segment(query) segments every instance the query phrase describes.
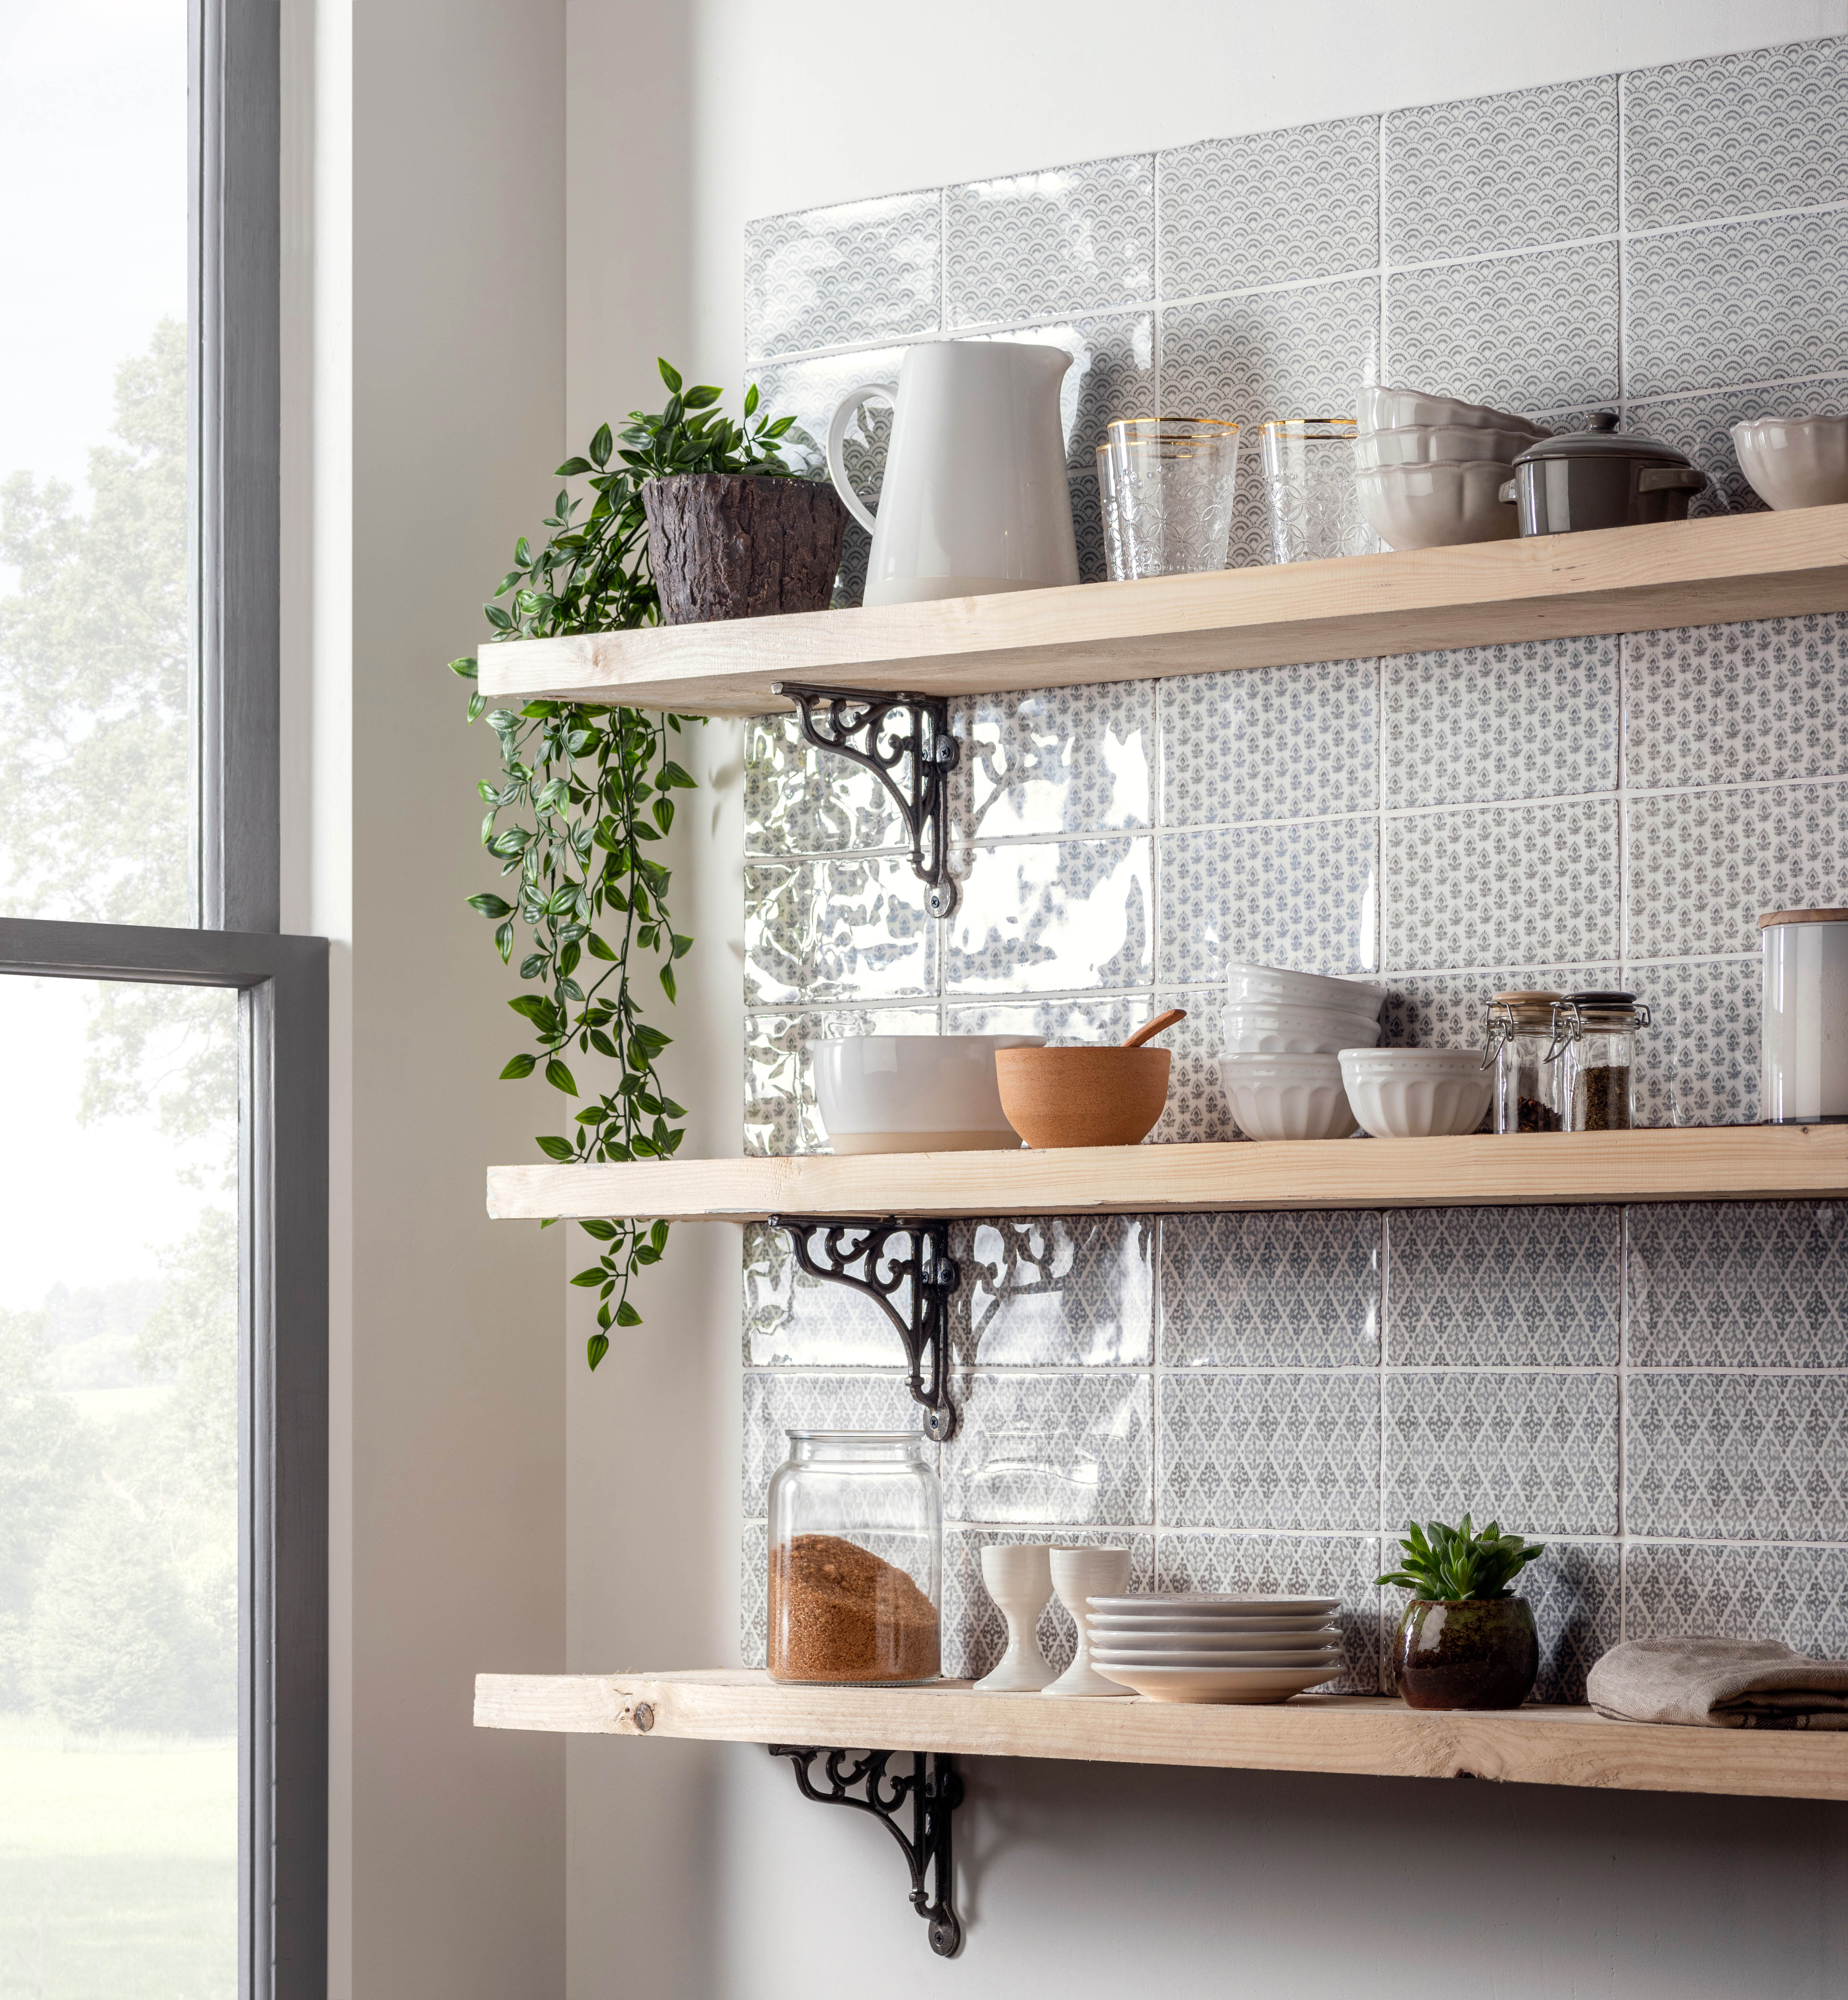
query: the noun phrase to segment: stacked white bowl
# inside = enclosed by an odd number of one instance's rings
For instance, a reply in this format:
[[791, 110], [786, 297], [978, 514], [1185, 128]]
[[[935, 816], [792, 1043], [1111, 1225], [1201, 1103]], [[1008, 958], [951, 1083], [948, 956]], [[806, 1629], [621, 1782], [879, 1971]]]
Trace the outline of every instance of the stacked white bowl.
[[1340, 1051], [1377, 1046], [1385, 990], [1360, 982], [1240, 963], [1229, 969], [1227, 1004], [1222, 1013], [1224, 1051], [1218, 1061], [1221, 1081], [1238, 1129], [1254, 1140], [1307, 1140], [1347, 1137], [1354, 1132], [1357, 1122], [1344, 1088]]
[[1187, 1703], [1278, 1703], [1340, 1675], [1345, 1665], [1337, 1599], [1191, 1592], [1088, 1598], [1086, 1625], [1092, 1666], [1106, 1679], [1156, 1700]]
[[1517, 507], [1499, 497], [1514, 458], [1548, 432], [1520, 418], [1486, 407], [1413, 391], [1379, 387], [1363, 388], [1355, 447], [1357, 475], [1362, 513], [1383, 542], [1396, 550], [1514, 537], [1519, 527]]

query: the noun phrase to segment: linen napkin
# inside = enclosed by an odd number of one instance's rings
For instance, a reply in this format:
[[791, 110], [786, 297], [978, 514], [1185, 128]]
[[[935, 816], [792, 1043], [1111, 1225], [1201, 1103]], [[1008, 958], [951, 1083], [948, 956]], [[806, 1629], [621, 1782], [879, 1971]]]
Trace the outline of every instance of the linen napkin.
[[1617, 1719], [1726, 1727], [1848, 1730], [1848, 1661], [1818, 1661], [1776, 1642], [1698, 1637], [1631, 1641], [1619, 1645], [1599, 1659], [1588, 1677], [1587, 1697], [1599, 1713]]

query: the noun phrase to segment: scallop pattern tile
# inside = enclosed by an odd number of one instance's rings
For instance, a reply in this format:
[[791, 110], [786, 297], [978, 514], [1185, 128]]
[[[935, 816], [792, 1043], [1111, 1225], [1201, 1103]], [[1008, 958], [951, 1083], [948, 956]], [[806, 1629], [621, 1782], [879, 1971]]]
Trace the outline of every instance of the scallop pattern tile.
[[[1247, 425], [1278, 415], [1328, 415], [1350, 410], [1365, 364], [1378, 339], [1378, 280], [1366, 276], [1162, 308], [1160, 331], [1161, 415], [1230, 418]], [[1258, 495], [1258, 518], [1262, 520], [1261, 465], [1255, 432], [1241, 439], [1241, 488]]]
[[1345, 1642], [1347, 1670], [1343, 1677], [1318, 1692], [1371, 1693], [1380, 1686], [1382, 1595], [1375, 1582], [1382, 1566], [1378, 1536], [1164, 1533], [1160, 1538], [1156, 1588], [1163, 1591], [1240, 1591], [1263, 1595], [1305, 1595], [1339, 1597], [1338, 1617]]
[[1359, 1530], [1378, 1523], [1380, 1391], [1378, 1372], [1178, 1372], [1161, 1377], [1160, 1417], [1163, 1445], [1159, 1506], [1163, 1527], [1316, 1530]]
[[1095, 476], [1097, 445], [1104, 441], [1111, 422], [1153, 415], [1155, 402], [1153, 314], [1146, 312], [1076, 318], [985, 337], [1058, 347], [1071, 355], [1073, 362], [1061, 381], [1061, 416], [1069, 469], [1073, 474]]
[[745, 1523], [740, 1536], [740, 1664], [747, 1668], [764, 1669], [767, 1658], [768, 1595], [768, 1534], [766, 1523], [760, 1520]]
[[1028, 843], [973, 849], [952, 858], [962, 883], [961, 900], [950, 927], [947, 953], [946, 990], [962, 997], [1147, 985], [1153, 973], [1153, 915], [1149, 843], [1145, 839], [1101, 839], [1083, 842]]
[[[954, 1525], [945, 1530], [943, 1618], [944, 1672], [950, 1677], [976, 1679], [994, 1669], [1007, 1647], [1007, 1623], [983, 1584], [979, 1552], [983, 1547], [1053, 1540], [1061, 1547], [1122, 1547], [1131, 1555], [1130, 1590], [1137, 1592], [1149, 1591], [1153, 1581], [1154, 1537], [1146, 1533], [1064, 1529], [1052, 1538], [1037, 1533]], [[1039, 1618], [1037, 1636], [1048, 1662], [1059, 1672], [1070, 1665], [1076, 1651], [1076, 1626], [1054, 1593]]]
[[1686, 454], [1708, 477], [1709, 485], [1691, 499], [1690, 516], [1767, 511], [1741, 467], [1731, 429], [1735, 422], [1760, 418], [1848, 414], [1848, 378], [1836, 377], [1787, 385], [1734, 387], [1631, 405], [1628, 427], [1637, 433], [1661, 440]]
[[1146, 1216], [1101, 1216], [987, 1220], [953, 1224], [950, 1250], [962, 1276], [952, 1310], [952, 1332], [957, 1361], [985, 1367], [1146, 1365], [1153, 1358], [1156, 1224]]
[[1378, 1362], [1380, 1320], [1380, 1225], [1378, 1216], [1366, 1212], [1309, 1212], [1175, 1214], [1161, 1223], [1161, 1359], [1167, 1367], [1352, 1367]]
[[1151, 298], [1154, 290], [1154, 175], [1153, 155], [1138, 155], [950, 187], [944, 196], [947, 324], [952, 328], [1017, 324]]
[[958, 705], [952, 725], [962, 748], [951, 799], [956, 834], [963, 841], [1146, 827], [1152, 819], [1155, 718], [1155, 686], [1142, 682], [983, 695]]
[[1153, 1442], [1150, 1380], [1147, 1373], [1097, 1370], [1067, 1373], [1027, 1374], [982, 1370], [960, 1375], [954, 1385], [962, 1415], [958, 1434], [945, 1449], [944, 1501], [946, 1516], [959, 1520], [1027, 1526], [1147, 1525], [1152, 1522]]
[[854, 345], [931, 332], [940, 325], [941, 197], [935, 189], [778, 216], [750, 224], [746, 229], [746, 333], [747, 352], [753, 359], [808, 349]]

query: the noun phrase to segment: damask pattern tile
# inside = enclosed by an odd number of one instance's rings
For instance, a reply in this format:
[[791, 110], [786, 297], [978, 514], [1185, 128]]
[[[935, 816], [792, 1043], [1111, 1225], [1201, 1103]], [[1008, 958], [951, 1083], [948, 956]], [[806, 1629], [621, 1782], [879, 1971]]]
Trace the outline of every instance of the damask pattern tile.
[[851, 1034], [936, 1033], [937, 1016], [934, 1007], [872, 1011], [844, 1009], [814, 1012], [771, 1011], [746, 1016], [744, 1142], [747, 1154], [780, 1155], [827, 1151], [829, 1144], [817, 1111], [808, 1046], [817, 1039]]
[[1612, 790], [1618, 782], [1619, 642], [1614, 637], [1542, 641], [1389, 658], [1383, 662], [1385, 804], [1389, 807], [1445, 805]]
[[1175, 678], [1159, 682], [1162, 739], [1162, 820], [1167, 826], [1205, 826], [1370, 811], [1378, 803], [1378, 663], [1364, 660]]
[[1627, 429], [1662, 441], [1686, 453], [1708, 476], [1710, 484], [1690, 502], [1690, 516], [1767, 511], [1765, 502], [1753, 488], [1739, 464], [1731, 427], [1735, 422], [1756, 418], [1848, 414], [1848, 377], [1836, 377], [1782, 386], [1734, 387], [1630, 405]]
[[1449, 394], [1516, 413], [1537, 413], [1614, 399], [1618, 393], [1618, 270], [1616, 245], [1603, 243], [1390, 273], [1387, 280], [1387, 380], [1416, 384], [1441, 384]]
[[[799, 1269], [787, 1232], [779, 1225], [752, 1223], [744, 1226], [743, 1262], [744, 1301], [744, 1360], [747, 1368], [899, 1367], [904, 1365], [903, 1349], [896, 1331], [875, 1302], [845, 1286], [811, 1278]], [[910, 1286], [905, 1283], [893, 1297], [894, 1307], [902, 1314], [909, 1311]]]
[[1313, 1536], [1286, 1534], [1169, 1533], [1160, 1536], [1156, 1588], [1163, 1591], [1194, 1590], [1337, 1596], [1342, 1600], [1339, 1618], [1346, 1643], [1347, 1672], [1341, 1679], [1316, 1691], [1326, 1693], [1370, 1693], [1380, 1686], [1382, 1595], [1374, 1582], [1383, 1567], [1378, 1534]]
[[[1212, 302], [1162, 307], [1160, 330], [1160, 415], [1232, 418], [1247, 425], [1277, 415], [1317, 415], [1348, 410], [1377, 335], [1379, 280], [1371, 276], [1238, 296]], [[1248, 432], [1241, 439], [1240, 492], [1261, 493], [1262, 467], [1255, 432]]]
[[1137, 155], [948, 188], [945, 196], [947, 324], [952, 328], [1015, 324], [1149, 299], [1153, 293], [1154, 181], [1153, 155]]
[[1629, 1213], [1629, 1359], [1634, 1367], [1829, 1369], [1848, 1366], [1848, 1207], [1839, 1203], [1726, 1203], [1636, 1205]]
[[1156, 1009], [1143, 997], [1132, 996], [1091, 1000], [1020, 1001], [949, 1006], [945, 1011], [945, 1032], [954, 1034], [1041, 1034], [1052, 1042], [1082, 1043], [1118, 1043]]
[[1534, 1536], [1610, 1535], [1617, 1532], [1618, 1393], [1616, 1372], [1527, 1373], [1458, 1372], [1385, 1375], [1385, 1519], [1392, 1529], [1411, 1520], [1454, 1522], [1465, 1512]]
[[1626, 1553], [1626, 1637], [1713, 1635], [1778, 1641], [1812, 1657], [1836, 1660], [1848, 1655], [1848, 1550], [1760, 1543], [1748, 1547], [1638, 1542], [1630, 1543]]
[[1152, 1217], [1110, 1216], [982, 1220], [952, 1224], [950, 1249], [963, 1279], [952, 1307], [952, 1332], [956, 1360], [963, 1366], [1145, 1366], [1153, 1358], [1156, 1225]]
[[1378, 262], [1379, 120], [1371, 116], [1332, 121], [1177, 148], [1158, 155], [1161, 294], [1168, 299], [1203, 296], [1374, 268]]
[[1839, 373], [1848, 369], [1848, 214], [1838, 211], [1735, 223], [1631, 240], [1627, 249], [1627, 375], [1629, 394], [1640, 398], [1739, 382]]
[[752, 359], [820, 348], [856, 345], [934, 331], [941, 323], [941, 205], [938, 191], [931, 189], [774, 217], [746, 225], [746, 349]]
[[1385, 822], [1385, 965], [1390, 969], [1465, 967], [1520, 961], [1614, 957], [1619, 946], [1617, 814], [1614, 802], [1595, 797], [1554, 804], [1475, 807], [1390, 818]]
[[1382, 1015], [1382, 1046], [1482, 1049], [1486, 1043], [1486, 1005], [1495, 992], [1509, 991], [1574, 992], [1609, 986], [1617, 975], [1614, 962], [1602, 968], [1587, 965], [1510, 967], [1444, 974], [1389, 974], [1385, 979], [1389, 995]]
[[1165, 1366], [1353, 1367], [1378, 1363], [1380, 1357], [1380, 1223], [1377, 1214], [1353, 1211], [1173, 1214], [1162, 1222], [1160, 1359]]
[[1059, 347], [1073, 356], [1072, 364], [1061, 381], [1061, 418], [1070, 471], [1095, 477], [1097, 446], [1104, 441], [1110, 422], [1153, 415], [1155, 404], [1155, 322], [1152, 311], [1076, 318], [983, 338]]
[[949, 929], [946, 988], [959, 995], [1033, 993], [1148, 984], [1152, 976], [1153, 938], [1150, 845], [1146, 839], [1104, 839], [967, 848], [952, 859], [962, 883], [961, 900]]
[[[1153, 1588], [1155, 1538], [1147, 1533], [1066, 1529], [1052, 1536], [1040, 1532], [952, 1526], [945, 1531], [943, 1671], [949, 1677], [976, 1679], [994, 1669], [1006, 1650], [1007, 1622], [986, 1591], [981, 1575], [980, 1551], [983, 1547], [1051, 1541], [1059, 1547], [1128, 1548], [1131, 1557], [1129, 1589], [1139, 1593]], [[1042, 1652], [1054, 1669], [1063, 1672], [1076, 1652], [1076, 1625], [1054, 1593], [1041, 1616], [1037, 1631]]]
[[1155, 745], [1155, 689], [1150, 682], [1138, 682], [978, 696], [956, 705], [951, 724], [960, 745], [959, 763], [952, 780], [952, 808], [957, 833], [963, 840], [1145, 828], [1153, 818], [1152, 773]]
[[1224, 989], [1198, 988], [1156, 992], [1151, 1004], [1153, 1012], [1177, 1007], [1188, 1010], [1188, 1019], [1163, 1033], [1161, 1040], [1171, 1053], [1169, 1089], [1164, 1113], [1149, 1137], [1152, 1143], [1167, 1144], [1232, 1141], [1239, 1138], [1216, 1066], [1223, 1042], [1219, 1019]]
[[847, 852], [858, 853], [907, 844], [901, 817], [889, 793], [873, 775], [845, 758], [822, 753], [804, 742], [794, 715], [775, 714], [749, 718], [745, 725], [745, 852], [752, 856], [772, 856]]
[[1152, 1523], [1153, 1440], [1149, 1373], [1098, 1370], [1039, 1376], [982, 1370], [960, 1374], [954, 1387], [962, 1416], [959, 1429], [944, 1450], [944, 1505], [947, 1516], [961, 1521], [1013, 1524], [1134, 1526]]
[[1618, 1544], [1614, 1541], [1569, 1541], [1555, 1539], [1546, 1543], [1546, 1554], [1521, 1572], [1517, 1588], [1533, 1609], [1540, 1644], [1540, 1667], [1533, 1698], [1541, 1703], [1583, 1703], [1586, 1675], [1598, 1659], [1621, 1640], [1621, 1563]]
[[1696, 1127], [1756, 1123], [1760, 1116], [1760, 966], [1756, 957], [1627, 965], [1620, 984], [1651, 1008], [1652, 1026], [1638, 1036], [1634, 1086], [1637, 1123], [1646, 1127]]
[[1848, 200], [1848, 42], [1833, 37], [1632, 72], [1626, 79], [1628, 227], [1641, 229]]
[[1625, 1484], [1627, 1525], [1631, 1533], [1649, 1536], [1827, 1541], [1848, 1541], [1848, 1376], [1833, 1374], [1654, 1373], [1635, 1371], [1629, 1377]]
[[1246, 826], [1166, 836], [1159, 842], [1160, 892], [1163, 916], [1160, 970], [1164, 983], [1193, 984], [1222, 980], [1229, 963], [1250, 961], [1333, 975], [1368, 972], [1377, 960], [1378, 871], [1375, 822], [1369, 817]]
[[917, 1431], [920, 1413], [900, 1372], [821, 1373], [747, 1370], [744, 1377], [743, 1509], [747, 1519], [765, 1518], [770, 1477], [789, 1455], [789, 1429]]
[[905, 855], [753, 863], [745, 868], [745, 1001], [754, 1006], [806, 1000], [875, 1001], [934, 994], [938, 983], [937, 928], [924, 910], [922, 887]]
[[1360, 1530], [1376, 1526], [1378, 1520], [1380, 1379], [1377, 1372], [1184, 1372], [1163, 1374], [1159, 1385], [1161, 1445], [1159, 1517], [1164, 1528], [1274, 1529], [1300, 1531]]
[[740, 1536], [740, 1664], [746, 1668], [761, 1670], [766, 1666], [768, 1614], [768, 1533], [765, 1522], [753, 1521], [744, 1523]]
[[1618, 122], [1617, 78], [1607, 76], [1395, 112], [1386, 117], [1384, 166], [1385, 245], [1390, 261], [1400, 264], [1493, 251], [1520, 249], [1616, 231], [1618, 219]]
[[1575, 1207], [1413, 1209], [1391, 1213], [1388, 1359], [1393, 1366], [1550, 1368], [1617, 1366], [1621, 1287], [1621, 1211], [1614, 1207]]

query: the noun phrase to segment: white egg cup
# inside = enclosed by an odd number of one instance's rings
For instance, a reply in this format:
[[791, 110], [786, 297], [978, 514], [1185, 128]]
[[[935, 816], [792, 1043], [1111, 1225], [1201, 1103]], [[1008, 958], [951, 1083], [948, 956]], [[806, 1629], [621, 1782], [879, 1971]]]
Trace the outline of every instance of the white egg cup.
[[1041, 1648], [1037, 1632], [1038, 1622], [1052, 1593], [1049, 1544], [983, 1545], [979, 1552], [983, 1585], [1007, 1621], [1008, 1639], [1004, 1655], [993, 1670], [974, 1684], [975, 1691], [991, 1693], [1035, 1693], [1042, 1690], [1055, 1675]]
[[1087, 1600], [1092, 1596], [1121, 1595], [1125, 1591], [1130, 1573], [1130, 1552], [1119, 1548], [1054, 1548], [1050, 1552], [1050, 1573], [1053, 1589], [1077, 1626], [1077, 1644], [1073, 1663], [1061, 1676], [1040, 1690], [1045, 1695], [1058, 1697], [1130, 1697], [1134, 1690], [1105, 1679], [1091, 1667]]

